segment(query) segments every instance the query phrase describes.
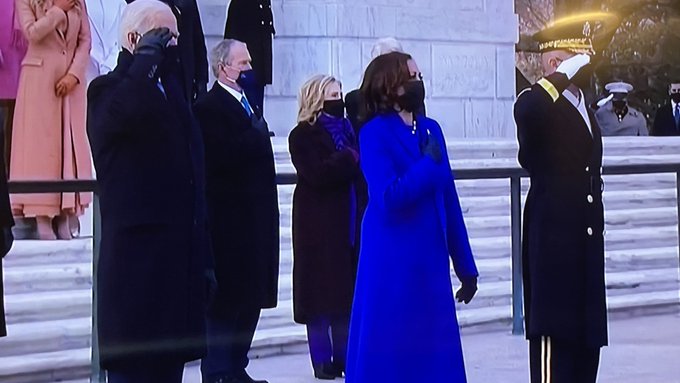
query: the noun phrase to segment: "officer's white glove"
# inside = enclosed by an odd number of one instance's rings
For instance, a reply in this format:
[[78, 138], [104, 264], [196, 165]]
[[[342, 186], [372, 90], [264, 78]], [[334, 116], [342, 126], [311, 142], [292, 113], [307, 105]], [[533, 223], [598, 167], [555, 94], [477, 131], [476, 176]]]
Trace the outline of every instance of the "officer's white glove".
[[597, 102], [597, 106], [599, 107], [603, 107], [606, 103], [613, 99], [614, 95], [612, 94], [609, 95], [609, 96]]
[[578, 54], [564, 61], [560, 64], [556, 70], [557, 72], [565, 74], [570, 81], [581, 68], [590, 63], [591, 56], [584, 54]]

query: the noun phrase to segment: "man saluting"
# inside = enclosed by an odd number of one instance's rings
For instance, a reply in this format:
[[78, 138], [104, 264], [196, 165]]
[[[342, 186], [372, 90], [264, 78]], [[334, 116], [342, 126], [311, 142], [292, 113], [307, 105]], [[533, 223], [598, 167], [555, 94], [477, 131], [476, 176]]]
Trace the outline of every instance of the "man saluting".
[[601, 346], [607, 345], [607, 327], [604, 274], [604, 224], [601, 175], [602, 149], [601, 133], [595, 118], [589, 110], [581, 88], [590, 81], [592, 48], [591, 30], [603, 30], [616, 22], [616, 17], [606, 14], [592, 14], [557, 21], [534, 36], [540, 47], [545, 77], [519, 95], [514, 110], [519, 142], [519, 162], [530, 174], [531, 184], [525, 208], [523, 255], [525, 322], [530, 348], [531, 383], [592, 383], [596, 381]]

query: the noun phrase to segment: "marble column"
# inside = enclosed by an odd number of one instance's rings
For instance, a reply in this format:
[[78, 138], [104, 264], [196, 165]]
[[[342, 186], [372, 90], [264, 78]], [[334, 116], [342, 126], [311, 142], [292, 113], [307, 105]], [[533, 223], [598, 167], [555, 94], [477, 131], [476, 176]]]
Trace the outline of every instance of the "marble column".
[[[515, 66], [514, 45], [518, 38], [518, 21], [513, 0], [361, 0], [271, 0], [277, 34], [274, 40], [274, 69], [273, 84], [266, 89], [266, 113], [271, 128], [280, 136], [286, 136], [295, 124], [297, 108], [297, 91], [306, 78], [317, 73], [330, 73], [341, 79], [345, 93], [358, 86], [364, 69], [370, 59], [370, 51], [374, 41], [379, 37], [394, 36], [402, 42], [406, 51], [414, 56], [424, 74], [426, 83], [428, 114], [439, 121], [448, 137], [514, 137], [515, 131], [512, 118], [512, 108], [515, 92], [514, 70]], [[198, 0], [209, 47], [220, 38], [224, 28], [227, 2], [223, 0]]]

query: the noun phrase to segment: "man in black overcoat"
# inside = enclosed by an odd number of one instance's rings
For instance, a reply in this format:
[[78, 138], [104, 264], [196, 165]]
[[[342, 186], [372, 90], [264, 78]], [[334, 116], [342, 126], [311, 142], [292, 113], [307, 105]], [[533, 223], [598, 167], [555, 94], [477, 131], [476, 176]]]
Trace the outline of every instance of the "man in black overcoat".
[[195, 104], [194, 110], [202, 128], [206, 151], [207, 200], [218, 290], [208, 318], [208, 355], [203, 359], [201, 367], [204, 382], [256, 383], [247, 373], [248, 354], [262, 308], [274, 308], [277, 302], [279, 259], [279, 212], [273, 152], [267, 126], [259, 108], [250, 101], [250, 96], [241, 85], [250, 69], [250, 55], [244, 42], [228, 39], [219, 43], [210, 51], [210, 63], [217, 80], [210, 91]]
[[650, 134], [654, 136], [680, 136], [680, 80], [670, 83], [668, 89], [669, 99], [667, 104], [660, 107], [657, 111]]
[[526, 333], [530, 344], [531, 383], [594, 383], [597, 376], [600, 348], [607, 344], [607, 321], [604, 272], [604, 219], [602, 199], [603, 184], [601, 180], [602, 146], [601, 133], [594, 116], [589, 110], [582, 90], [577, 84], [588, 84], [590, 56], [593, 52], [590, 31], [598, 23], [606, 23], [608, 20], [575, 19], [566, 23], [557, 21], [554, 26], [540, 32], [535, 36], [541, 47], [545, 77], [519, 95], [514, 111], [519, 143], [519, 162], [530, 174], [531, 182], [524, 213], [523, 264]]
[[7, 336], [4, 309], [4, 299], [2, 267], [2, 260], [10, 250], [13, 244], [14, 239], [11, 228], [15, 225], [11, 211], [9, 199], [6, 170], [4, 165], [4, 135], [0, 134], [0, 159], [2, 159], [3, 163], [0, 167], [0, 337]]
[[251, 95], [251, 102], [263, 112], [264, 90], [265, 86], [272, 83], [272, 39], [275, 34], [271, 4], [271, 0], [231, 0], [229, 7], [225, 29], [224, 38], [237, 40], [245, 42], [252, 57], [252, 66], [256, 75], [256, 81], [250, 89], [245, 88]]
[[[200, 95], [205, 93], [208, 80], [208, 72], [207, 53], [204, 34], [199, 11], [196, 0], [160, 0], [168, 5], [171, 9], [177, 20], [179, 31], [179, 35], [177, 44], [179, 48], [179, 55], [182, 71], [182, 83], [185, 94], [187, 98], [193, 101]], [[125, 0], [128, 4], [136, 0]]]
[[97, 173], [102, 223], [101, 243], [97, 277], [99, 346], [101, 367], [107, 371], [109, 383], [132, 382], [181, 382], [184, 363], [202, 357], [206, 350], [206, 316], [211, 260], [209, 249], [205, 195], [204, 156], [201, 132], [192, 114], [190, 103], [183, 92], [176, 48], [171, 46], [177, 33], [176, 20], [167, 5], [155, 0], [138, 0], [128, 6], [121, 23], [130, 27], [115, 69], [109, 74], [95, 79], [88, 89], [88, 117], [87, 130]]

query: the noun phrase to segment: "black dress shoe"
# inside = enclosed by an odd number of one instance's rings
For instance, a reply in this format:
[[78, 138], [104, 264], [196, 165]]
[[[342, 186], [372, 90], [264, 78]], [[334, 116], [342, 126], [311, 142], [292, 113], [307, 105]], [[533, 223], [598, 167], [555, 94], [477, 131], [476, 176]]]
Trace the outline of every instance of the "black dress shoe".
[[320, 365], [313, 366], [314, 371], [314, 375], [316, 379], [325, 380], [334, 380], [337, 376], [330, 364], [322, 364]]
[[328, 367], [328, 372], [335, 375], [336, 377], [341, 378], [342, 378], [345, 371], [345, 370], [344, 366], [337, 365], [336, 363], [331, 363]]

